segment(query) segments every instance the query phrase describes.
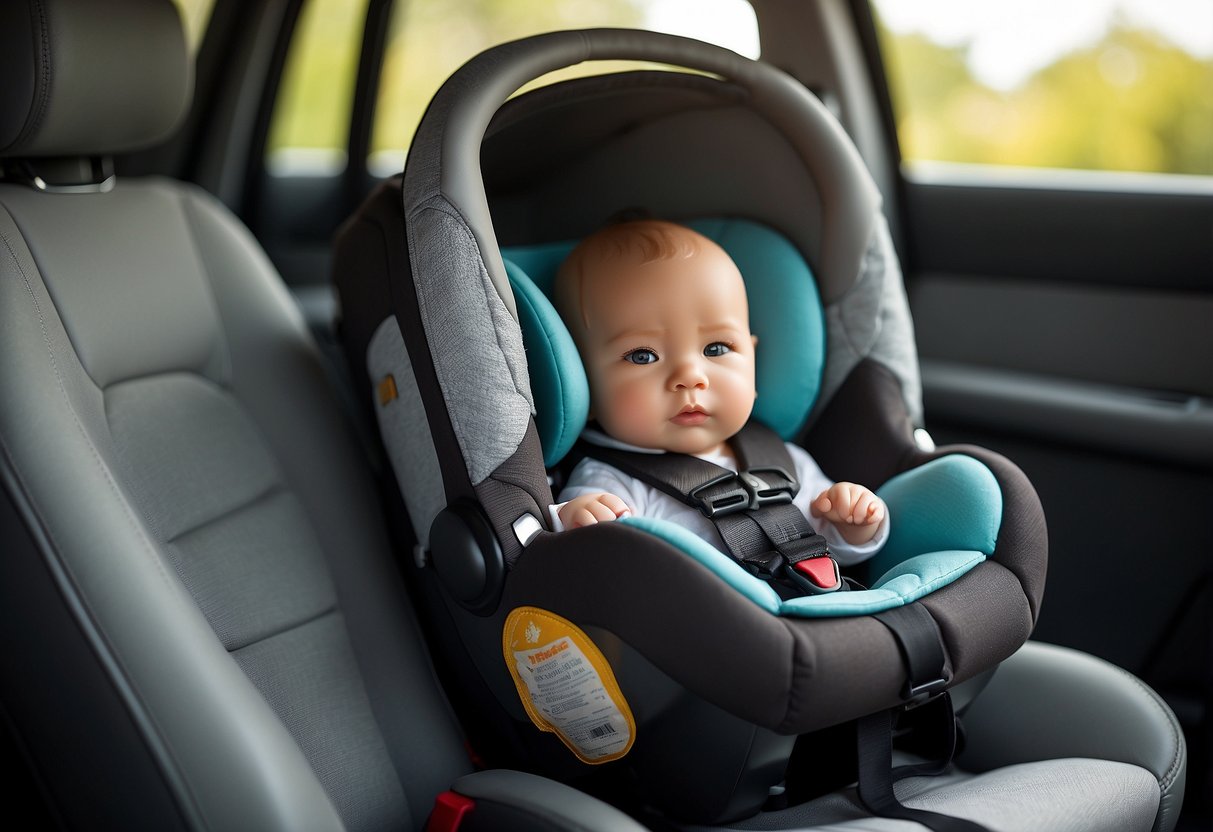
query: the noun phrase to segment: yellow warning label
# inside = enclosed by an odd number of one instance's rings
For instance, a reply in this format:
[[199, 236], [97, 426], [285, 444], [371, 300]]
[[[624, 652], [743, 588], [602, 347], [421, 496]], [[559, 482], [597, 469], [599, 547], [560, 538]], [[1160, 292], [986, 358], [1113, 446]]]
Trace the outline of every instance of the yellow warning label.
[[621, 758], [631, 749], [636, 733], [634, 718], [622, 694], [609, 664], [597, 646], [574, 624], [550, 612], [533, 607], [518, 607], [508, 615], [503, 632], [503, 653], [523, 704], [534, 724], [543, 731], [554, 732], [577, 757], [587, 764], [601, 764]]

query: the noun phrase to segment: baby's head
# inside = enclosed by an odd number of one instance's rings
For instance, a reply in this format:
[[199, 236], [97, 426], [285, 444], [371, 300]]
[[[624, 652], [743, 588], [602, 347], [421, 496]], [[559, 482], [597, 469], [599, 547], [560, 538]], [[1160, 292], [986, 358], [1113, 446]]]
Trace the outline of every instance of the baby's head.
[[587, 237], [571, 253], [559, 270], [554, 293], [557, 307], [577, 345], [589, 378], [592, 416], [612, 437], [637, 446], [696, 454], [715, 452], [748, 421], [755, 397], [754, 337], [750, 333], [745, 285], [735, 264], [718, 244], [683, 226], [663, 221], [643, 220], [608, 226]]

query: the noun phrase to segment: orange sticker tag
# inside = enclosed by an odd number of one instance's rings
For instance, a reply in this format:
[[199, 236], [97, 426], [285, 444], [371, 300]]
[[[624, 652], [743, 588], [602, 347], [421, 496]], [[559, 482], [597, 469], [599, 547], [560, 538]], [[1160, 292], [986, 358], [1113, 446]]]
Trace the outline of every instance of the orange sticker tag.
[[388, 374], [381, 380], [377, 386], [378, 399], [380, 406], [385, 406], [398, 397], [398, 391], [393, 375]]
[[595, 644], [577, 626], [554, 614], [534, 607], [518, 607], [507, 616], [503, 632], [503, 653], [523, 705], [535, 725], [541, 730], [555, 733], [578, 758], [587, 764], [601, 764], [621, 758], [631, 749], [636, 733], [634, 718], [620, 690], [610, 665]]

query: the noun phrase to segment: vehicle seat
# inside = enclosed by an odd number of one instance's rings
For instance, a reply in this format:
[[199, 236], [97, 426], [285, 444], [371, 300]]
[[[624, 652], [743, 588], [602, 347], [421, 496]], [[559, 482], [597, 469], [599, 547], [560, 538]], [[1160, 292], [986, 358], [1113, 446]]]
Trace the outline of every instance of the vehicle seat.
[[[149, 146], [170, 133], [188, 110], [193, 73], [176, 8], [170, 0], [22, 0], [0, 4], [0, 166], [0, 602], [2, 711], [57, 827], [91, 829], [329, 830], [422, 828], [438, 795], [472, 769], [456, 722], [435, 681], [389, 545], [372, 477], [297, 309], [254, 238], [218, 201], [194, 186], [162, 178], [130, 179], [112, 177], [108, 155]], [[536, 804], [571, 805], [579, 816], [605, 812], [603, 829], [629, 825], [625, 817], [566, 788], [516, 775], [508, 791]], [[491, 802], [491, 781], [478, 812]]]

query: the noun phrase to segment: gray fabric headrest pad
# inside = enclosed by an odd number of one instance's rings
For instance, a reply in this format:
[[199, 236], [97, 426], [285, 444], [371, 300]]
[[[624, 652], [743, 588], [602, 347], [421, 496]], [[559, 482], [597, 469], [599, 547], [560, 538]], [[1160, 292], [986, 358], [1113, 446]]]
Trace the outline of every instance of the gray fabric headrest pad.
[[192, 66], [178, 12], [171, 0], [3, 0], [0, 4], [0, 132], [0, 156], [17, 157], [104, 155], [147, 147], [170, 134], [185, 114], [192, 94]]

